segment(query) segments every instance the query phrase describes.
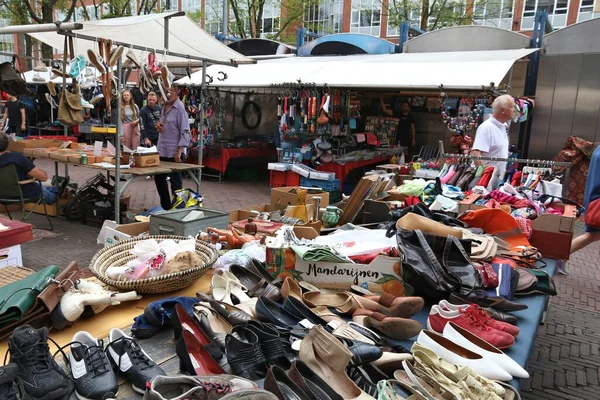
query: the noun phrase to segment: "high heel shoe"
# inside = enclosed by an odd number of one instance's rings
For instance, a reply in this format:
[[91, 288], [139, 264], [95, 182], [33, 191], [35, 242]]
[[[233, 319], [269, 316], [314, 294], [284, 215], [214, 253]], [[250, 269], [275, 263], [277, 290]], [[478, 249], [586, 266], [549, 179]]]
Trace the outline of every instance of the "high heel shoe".
[[357, 399], [364, 400], [373, 398], [361, 390], [348, 376], [345, 371], [352, 357], [352, 353], [339, 341], [320, 326], [315, 326], [305, 338], [301, 341], [299, 356], [302, 361], [325, 381], [328, 385], [345, 399]]
[[299, 360], [295, 360], [292, 364], [288, 372], [288, 376], [313, 400], [343, 400], [343, 397], [341, 396], [334, 390], [318, 375], [303, 362]]
[[181, 335], [177, 341], [176, 346], [176, 353], [180, 361], [180, 370], [189, 374], [201, 376], [225, 374], [225, 372], [202, 345], [194, 335], [187, 330], [183, 330]]
[[194, 306], [194, 315], [202, 330], [208, 335], [210, 339], [218, 345], [223, 353], [225, 350], [225, 339], [227, 334], [233, 329], [232, 325], [219, 314], [202, 303]]
[[291, 379], [285, 374], [284, 370], [276, 366], [272, 366], [267, 373], [264, 383], [264, 388], [276, 395], [279, 400], [313, 400]]
[[219, 344], [212, 340], [197, 322], [191, 317], [189, 315], [179, 303], [175, 307], [174, 312], [170, 321], [174, 331], [174, 340], [177, 341], [182, 334], [184, 330], [190, 332], [210, 354], [215, 360], [221, 360], [223, 357], [223, 353]]

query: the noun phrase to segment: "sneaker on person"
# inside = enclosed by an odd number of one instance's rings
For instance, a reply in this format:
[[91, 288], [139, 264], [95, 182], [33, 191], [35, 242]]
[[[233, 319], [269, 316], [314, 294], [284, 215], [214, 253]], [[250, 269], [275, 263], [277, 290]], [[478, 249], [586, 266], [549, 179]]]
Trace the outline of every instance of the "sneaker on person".
[[558, 273], [562, 275], [569, 275], [567, 260], [558, 260], [557, 263]]

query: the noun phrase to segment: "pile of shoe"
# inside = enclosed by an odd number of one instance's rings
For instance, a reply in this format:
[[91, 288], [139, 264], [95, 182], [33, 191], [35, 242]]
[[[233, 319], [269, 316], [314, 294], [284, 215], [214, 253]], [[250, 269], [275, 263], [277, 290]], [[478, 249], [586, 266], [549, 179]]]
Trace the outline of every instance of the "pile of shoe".
[[154, 87], [158, 87], [158, 91], [165, 102], [167, 99], [166, 93], [171, 86], [174, 78], [174, 75], [170, 72], [165, 63], [161, 66], [156, 65], [156, 56], [153, 52], [148, 55], [147, 63], [140, 64], [137, 60], [133, 62], [139, 69], [139, 79], [138, 86], [144, 95], [153, 90]]

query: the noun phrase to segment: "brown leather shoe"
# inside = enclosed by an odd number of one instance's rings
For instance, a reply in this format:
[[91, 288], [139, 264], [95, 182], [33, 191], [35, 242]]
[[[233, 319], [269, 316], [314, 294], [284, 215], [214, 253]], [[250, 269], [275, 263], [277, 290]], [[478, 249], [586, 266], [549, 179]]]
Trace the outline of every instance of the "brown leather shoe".
[[413, 296], [409, 297], [399, 297], [386, 293], [379, 295], [368, 295], [363, 297], [375, 301], [386, 308], [397, 307], [397, 309], [400, 314], [396, 316], [406, 318], [410, 318], [421, 310], [424, 305], [424, 300], [420, 297]]
[[353, 321], [369, 328], [375, 328], [389, 337], [396, 340], [404, 340], [418, 335], [422, 331], [422, 326], [418, 321], [397, 317], [392, 317], [376, 312], [364, 309], [358, 309], [353, 314]]
[[407, 307], [401, 303], [387, 307], [367, 298], [348, 292], [334, 293], [308, 292], [303, 295], [304, 303], [313, 308], [322, 306], [335, 308], [339, 312], [343, 314], [352, 314], [358, 309], [364, 309], [373, 311], [395, 317], [399, 317], [406, 315]]
[[233, 264], [230, 268], [230, 272], [233, 273], [248, 290], [248, 295], [251, 297], [257, 297], [264, 296], [273, 301], [278, 301], [281, 296], [279, 289], [260, 276], [243, 267]]
[[289, 296], [294, 297], [302, 302], [302, 289], [294, 279], [286, 277], [281, 287], [281, 295], [284, 299]]

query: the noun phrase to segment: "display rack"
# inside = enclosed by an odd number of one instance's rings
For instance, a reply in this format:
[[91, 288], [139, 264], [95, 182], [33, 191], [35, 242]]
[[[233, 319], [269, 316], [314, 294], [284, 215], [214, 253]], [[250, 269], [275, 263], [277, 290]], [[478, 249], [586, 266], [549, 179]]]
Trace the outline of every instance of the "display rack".
[[449, 158], [478, 161], [477, 160], [485, 161], [508, 162], [530, 165], [542, 166], [554, 168], [564, 168], [565, 172], [563, 182], [563, 197], [566, 197], [567, 193], [567, 187], [566, 183], [568, 181], [572, 164], [568, 162], [560, 162], [547, 160], [531, 159], [508, 158], [481, 156], [474, 156], [466, 154], [461, 154], [445, 153], [444, 149], [444, 145], [442, 141], [439, 142], [440, 152], [440, 165], [443, 165], [444, 161]]

